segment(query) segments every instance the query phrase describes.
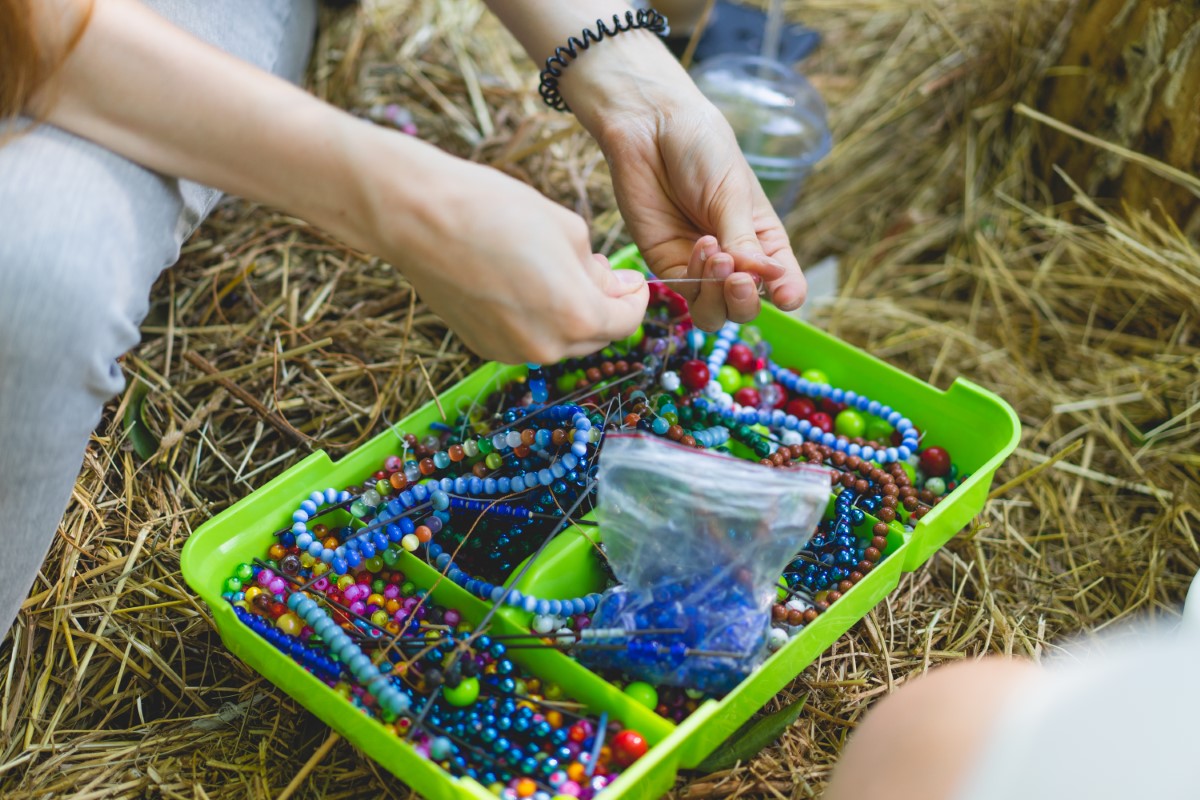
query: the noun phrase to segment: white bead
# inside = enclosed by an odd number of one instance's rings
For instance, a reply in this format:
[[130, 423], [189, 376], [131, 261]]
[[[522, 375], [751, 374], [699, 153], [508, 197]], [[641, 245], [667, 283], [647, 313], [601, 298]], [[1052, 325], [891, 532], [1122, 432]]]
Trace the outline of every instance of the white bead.
[[671, 392], [677, 391], [681, 385], [681, 381], [677, 373], [673, 371], [667, 371], [661, 375], [660, 382], [664, 390]]
[[768, 634], [767, 647], [772, 653], [782, 648], [788, 641], [788, 635], [786, 631], [780, 628], [772, 628]]

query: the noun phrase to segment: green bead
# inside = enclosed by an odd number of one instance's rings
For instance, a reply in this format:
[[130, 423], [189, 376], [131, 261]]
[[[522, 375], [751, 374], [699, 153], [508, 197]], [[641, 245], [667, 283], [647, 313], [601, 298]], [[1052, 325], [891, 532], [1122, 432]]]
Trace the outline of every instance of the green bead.
[[758, 387], [755, 381], [754, 372], [752, 372], [741, 375], [740, 384], [738, 388], [750, 388], [758, 390]]
[[813, 368], [805, 370], [801, 373], [801, 377], [811, 383], [816, 384], [830, 384], [829, 378], [825, 372], [818, 369]]
[[365, 516], [368, 512], [367, 506], [361, 500], [356, 500], [350, 507], [350, 512], [354, 517], [359, 518]]
[[891, 438], [895, 428], [884, 420], [873, 416], [867, 420], [866, 427], [865, 438], [870, 441], [873, 441], [884, 445], [885, 447], [891, 445]]
[[952, 463], [949, 471], [946, 477], [947, 479], [952, 481], [957, 479], [959, 475], [959, 469], [957, 465]]
[[777, 601], [781, 603], [784, 602], [788, 595], [788, 586], [785, 578], [781, 576], [777, 586]]
[[224, 583], [224, 591], [230, 593], [235, 593], [242, 590], [243, 582], [236, 577], [229, 577]]
[[576, 371], [565, 373], [558, 377], [556, 381], [556, 386], [561, 393], [570, 393], [576, 388], [583, 375], [582, 371]]
[[391, 484], [386, 480], [379, 480], [375, 486], [376, 491], [381, 495], [386, 496], [390, 494], [392, 490]]
[[644, 329], [640, 324], [632, 335], [624, 339], [614, 342], [614, 346], [619, 350], [623, 352], [628, 352], [640, 345], [644, 338]]
[[364, 561], [364, 565], [369, 572], [377, 572], [382, 568], [383, 564], [382, 560], [379, 556], [375, 556]]
[[254, 576], [254, 570], [251, 564], [244, 563], [238, 565], [234, 574], [238, 579], [244, 583], [251, 580]]
[[492, 453], [494, 449], [490, 436], [483, 436], [478, 441], [478, 447], [480, 454], [487, 455]]
[[378, 579], [373, 580], [371, 586], [372, 592], [376, 594], [382, 594], [387, 586], [384, 580], [376, 578]]
[[741, 375], [736, 368], [726, 365], [719, 368], [717, 374], [717, 381], [724, 391], [731, 394], [737, 391], [741, 386]]
[[380, 556], [384, 564], [389, 567], [393, 567], [399, 562], [402, 550], [397, 545], [393, 545], [386, 548]]
[[662, 418], [666, 420], [669, 425], [674, 425], [679, 423], [679, 415], [675, 413], [665, 413], [661, 414]]
[[694, 421], [695, 413], [691, 407], [686, 406], [678, 411], [678, 417], [681, 422], [686, 423], [690, 423]]
[[411, 581], [405, 581], [401, 587], [401, 594], [406, 597], [412, 596], [415, 590], [415, 584]]
[[936, 497], [940, 497], [944, 495], [947, 489], [946, 483], [941, 477], [930, 477], [925, 483], [924, 488], [932, 493]]
[[762, 436], [769, 436], [770, 432], [769, 428], [764, 425], [760, 424], [754, 424], [750, 429], [751, 432], [757, 433]]
[[560, 699], [563, 695], [563, 690], [558, 684], [552, 683], [543, 683], [543, 697], [548, 700], [555, 700]]
[[763, 341], [763, 337], [761, 332], [756, 326], [746, 325], [741, 327], [739, 333], [739, 337], [744, 344], [752, 348]]
[[867, 429], [866, 421], [861, 413], [848, 408], [839, 412], [835, 420], [835, 431], [838, 435], [850, 438], [862, 437]]
[[633, 700], [644, 707], [652, 710], [656, 708], [658, 704], [658, 694], [655, 688], [651, 684], [640, 681], [633, 681], [624, 688], [624, 693]]
[[443, 687], [443, 696], [448, 703], [457, 707], [463, 707], [473, 704], [478, 698], [480, 691], [479, 679], [472, 677], [467, 677], [462, 679], [458, 686], [452, 688], [447, 686]]
[[485, 459], [485, 464], [489, 469], [494, 470], [499, 469], [503, 462], [502, 458], [498, 453], [492, 452], [487, 455]]

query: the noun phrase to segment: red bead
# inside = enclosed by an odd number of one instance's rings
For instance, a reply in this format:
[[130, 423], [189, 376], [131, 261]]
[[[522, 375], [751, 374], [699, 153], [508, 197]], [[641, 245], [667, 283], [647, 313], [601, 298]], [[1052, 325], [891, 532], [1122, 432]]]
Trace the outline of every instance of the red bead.
[[920, 466], [923, 473], [928, 477], [943, 477], [949, 473], [951, 466], [950, 456], [945, 449], [938, 447], [929, 447], [920, 453]]
[[833, 419], [827, 413], [819, 412], [814, 412], [808, 416], [808, 420], [813, 426], [818, 428], [824, 432], [829, 433], [833, 432], [834, 423]]
[[[891, 437], [892, 446], [900, 447], [903, 442], [903, 434], [898, 430], [894, 430]], [[912, 435], [916, 437], [919, 442], [921, 434], [919, 429], [913, 426], [912, 431]]]
[[743, 387], [735, 392], [733, 396], [734, 401], [744, 406], [755, 408], [759, 407], [761, 401], [761, 397], [758, 391], [751, 387]]
[[754, 354], [748, 346], [739, 343], [730, 346], [725, 363], [743, 373], [748, 373], [752, 371], [755, 360]]
[[614, 736], [610, 743], [614, 760], [623, 767], [627, 767], [635, 762], [647, 752], [648, 746], [644, 738], [636, 732], [631, 730], [624, 730]]
[[836, 402], [828, 398], [824, 398], [822, 402], [822, 410], [832, 417], [836, 417], [839, 413], [848, 407], [845, 403]]
[[800, 397], [788, 401], [785, 408], [786, 413], [794, 416], [799, 419], [806, 419], [817, 410], [814, 403], [809, 398]]
[[680, 370], [681, 382], [689, 389], [695, 391], [703, 389], [710, 382], [710, 373], [706, 363], [698, 359], [693, 359], [684, 363]]

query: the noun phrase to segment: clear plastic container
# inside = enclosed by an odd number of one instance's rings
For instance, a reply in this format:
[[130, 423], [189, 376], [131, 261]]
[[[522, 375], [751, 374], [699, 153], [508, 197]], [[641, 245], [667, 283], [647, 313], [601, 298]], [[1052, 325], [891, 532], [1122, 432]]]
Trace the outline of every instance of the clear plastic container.
[[814, 165], [830, 151], [831, 141], [825, 105], [820, 95], [802, 75], [781, 62], [757, 56], [727, 55], [708, 60], [692, 69], [692, 76], [698, 86], [730, 122], [742, 150], [777, 212], [782, 216], [794, 205], [804, 181]]

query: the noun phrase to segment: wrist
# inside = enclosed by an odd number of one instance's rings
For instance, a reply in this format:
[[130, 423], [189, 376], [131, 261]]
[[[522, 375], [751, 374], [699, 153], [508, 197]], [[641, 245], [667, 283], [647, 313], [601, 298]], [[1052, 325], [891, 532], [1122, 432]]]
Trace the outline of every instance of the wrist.
[[561, 93], [580, 123], [604, 146], [618, 133], [630, 124], [651, 123], [671, 114], [671, 109], [693, 107], [698, 103], [707, 103], [685, 70], [655, 34], [640, 30], [626, 32], [596, 44], [574, 61], [559, 80]]

